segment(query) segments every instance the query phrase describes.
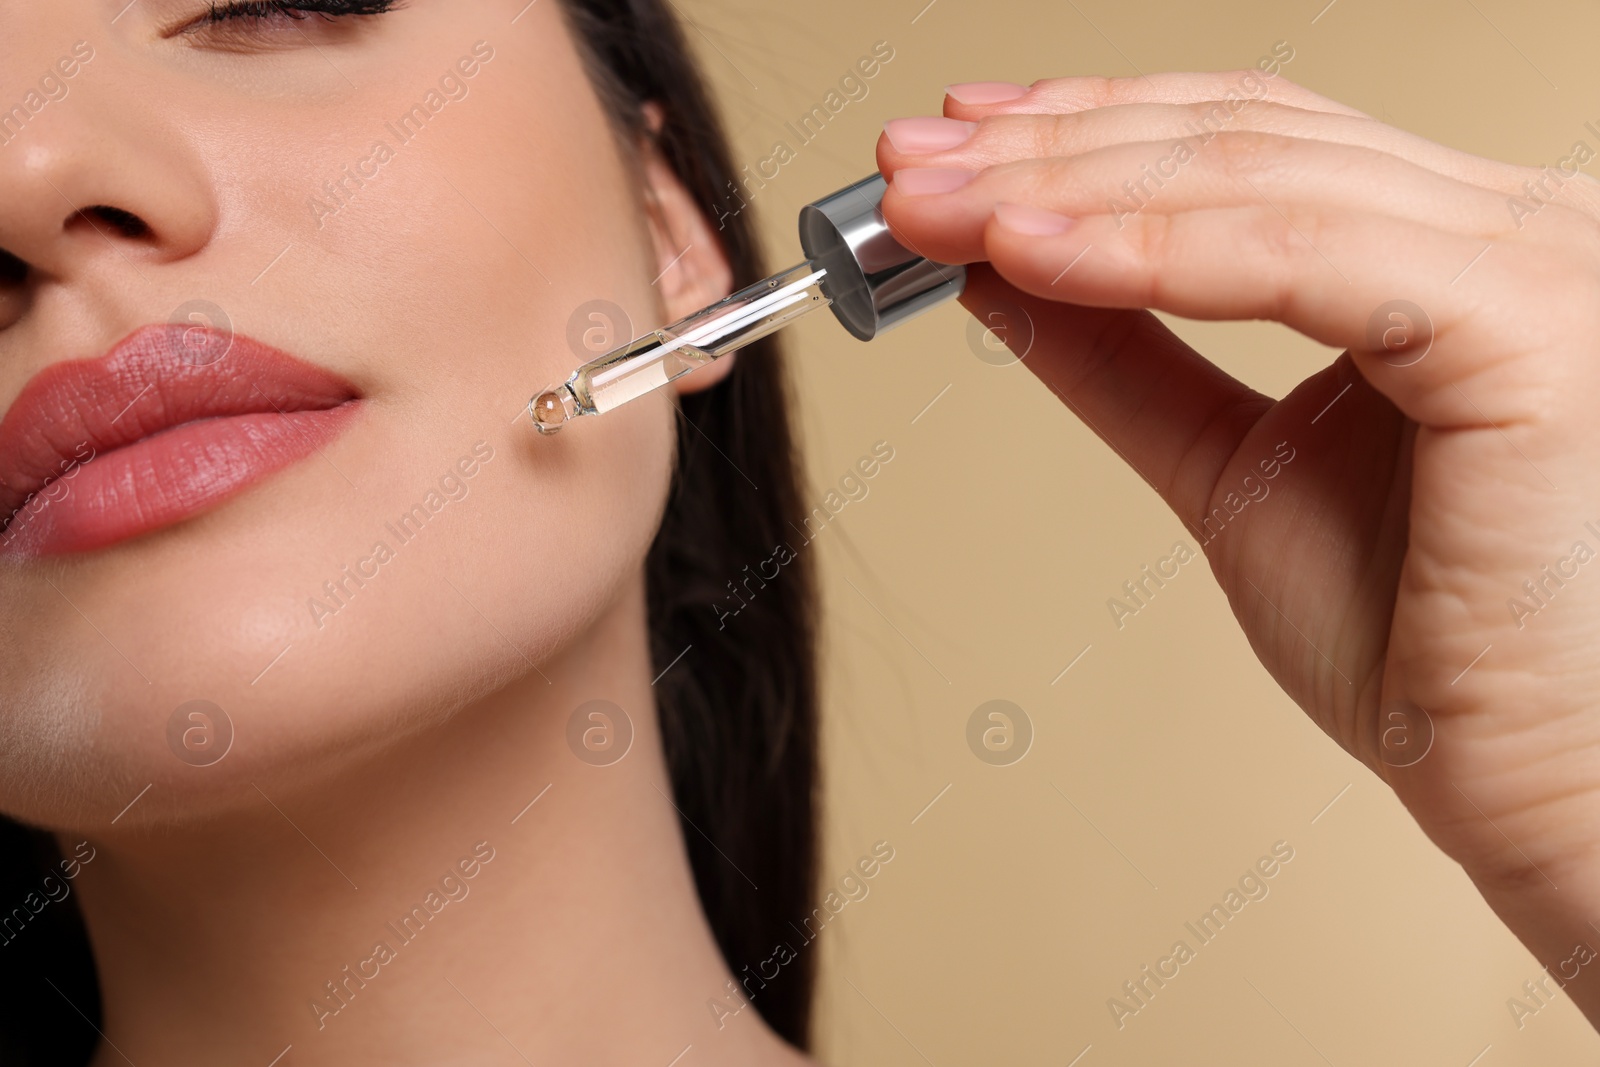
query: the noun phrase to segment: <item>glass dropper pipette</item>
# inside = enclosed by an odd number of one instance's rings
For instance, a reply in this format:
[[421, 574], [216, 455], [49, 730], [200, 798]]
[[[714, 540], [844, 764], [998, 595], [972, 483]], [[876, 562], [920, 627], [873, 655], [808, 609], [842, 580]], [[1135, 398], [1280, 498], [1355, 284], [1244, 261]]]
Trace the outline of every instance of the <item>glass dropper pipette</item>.
[[886, 184], [876, 173], [801, 209], [800, 238], [806, 261], [743, 289], [675, 323], [646, 334], [577, 368], [563, 383], [532, 398], [528, 413], [540, 434], [554, 434], [571, 418], [600, 414], [657, 389], [707, 363], [770, 334], [818, 308], [829, 307], [839, 322], [856, 338], [868, 341], [884, 330], [960, 294], [965, 284], [965, 267], [935, 263], [905, 247], [891, 235], [879, 207]]
[[809, 260], [737, 292], [673, 324], [657, 329], [577, 368], [564, 383], [533, 398], [528, 406], [535, 426], [542, 434], [555, 433], [569, 418], [602, 413], [663, 386], [705, 364], [768, 335], [814, 309], [832, 304], [821, 285], [828, 271]]

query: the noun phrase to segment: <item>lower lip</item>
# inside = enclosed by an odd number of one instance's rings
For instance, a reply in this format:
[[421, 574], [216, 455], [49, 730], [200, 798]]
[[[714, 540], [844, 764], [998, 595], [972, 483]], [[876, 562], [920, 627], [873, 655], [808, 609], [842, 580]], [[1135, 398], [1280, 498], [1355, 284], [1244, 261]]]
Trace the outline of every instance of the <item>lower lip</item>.
[[52, 556], [100, 549], [191, 518], [317, 451], [338, 437], [353, 416], [358, 402], [352, 401], [330, 409], [217, 417], [185, 424], [76, 464], [28, 500], [0, 536], [0, 556]]

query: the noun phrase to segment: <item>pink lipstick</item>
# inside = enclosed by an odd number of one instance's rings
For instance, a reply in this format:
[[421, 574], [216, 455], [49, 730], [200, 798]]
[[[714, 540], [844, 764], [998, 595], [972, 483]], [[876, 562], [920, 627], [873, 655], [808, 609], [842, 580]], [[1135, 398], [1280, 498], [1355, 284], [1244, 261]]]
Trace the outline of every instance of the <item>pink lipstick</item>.
[[32, 377], [0, 421], [0, 556], [44, 556], [93, 551], [184, 521], [207, 510], [330, 443], [346, 427], [359, 406], [359, 392], [343, 378], [244, 336], [177, 324], [142, 326], [100, 358], [53, 364]]

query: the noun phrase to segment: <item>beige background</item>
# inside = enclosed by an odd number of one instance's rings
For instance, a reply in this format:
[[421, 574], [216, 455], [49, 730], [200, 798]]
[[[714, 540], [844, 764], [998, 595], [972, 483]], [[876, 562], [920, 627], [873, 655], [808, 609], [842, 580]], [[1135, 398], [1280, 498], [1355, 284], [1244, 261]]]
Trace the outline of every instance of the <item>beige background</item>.
[[[828, 808], [824, 877], [835, 883], [876, 840], [889, 840], [897, 857], [824, 932], [818, 1051], [835, 1064], [1130, 1064], [1180, 1063], [1529, 1065], [1592, 1060], [1600, 1043], [1564, 996], [1517, 1027], [1505, 1003], [1541, 970], [1373, 775], [1335, 748], [1271, 682], [1249, 651], [1203, 563], [1190, 564], [1118, 632], [1105, 601], [1190, 534], [1025, 368], [985, 365], [967, 345], [965, 311], [951, 305], [866, 347], [820, 319], [791, 330], [814, 502], [881, 438], [896, 456], [815, 543], [826, 582]], [[881, 39], [896, 57], [754, 200], [777, 267], [799, 257], [793, 222], [800, 205], [868, 173], [883, 119], [939, 112], [942, 85], [953, 81], [1249, 67], [1284, 39], [1296, 50], [1284, 76], [1457, 149], [1530, 164], [1556, 163], [1600, 116], [1600, 13], [1574, 2], [1540, 5], [1538, 17], [1513, 0], [1324, 3], [953, 0], [826, 0], [785, 8], [765, 0], [679, 0], [707, 69], [721, 90], [739, 161], [754, 165], [837, 80]], [[1123, 1029], [1114, 1027], [1105, 1001], [1172, 946], [1194, 920], [1278, 839], [1293, 845], [1296, 858]], [[1335, 354], [1273, 325], [1176, 323], [1179, 333], [1255, 387], [1278, 396]], [[1035, 724], [1034, 748], [1012, 767], [985, 766], [966, 746], [965, 722], [980, 702], [1015, 700]]]

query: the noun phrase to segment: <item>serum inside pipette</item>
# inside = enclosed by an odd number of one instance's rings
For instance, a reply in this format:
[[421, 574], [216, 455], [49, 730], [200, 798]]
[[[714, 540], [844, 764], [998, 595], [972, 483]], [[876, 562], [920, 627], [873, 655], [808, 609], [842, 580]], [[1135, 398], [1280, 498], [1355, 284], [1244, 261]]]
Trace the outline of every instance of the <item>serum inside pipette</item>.
[[541, 434], [554, 434], [571, 418], [602, 413], [662, 387], [677, 378], [777, 330], [802, 315], [831, 303], [821, 286], [827, 271], [809, 260], [737, 292], [673, 324], [648, 333], [579, 367], [564, 383], [531, 399], [528, 410], [535, 427]]

